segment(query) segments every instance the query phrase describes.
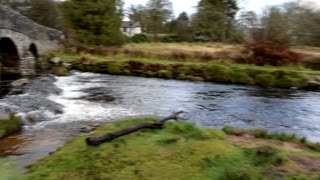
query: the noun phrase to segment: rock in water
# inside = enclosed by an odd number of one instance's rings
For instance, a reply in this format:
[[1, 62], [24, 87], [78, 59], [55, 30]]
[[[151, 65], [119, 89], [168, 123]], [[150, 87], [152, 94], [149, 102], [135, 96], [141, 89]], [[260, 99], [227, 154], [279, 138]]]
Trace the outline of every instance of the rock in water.
[[57, 57], [53, 57], [55, 58], [50, 59], [50, 62], [57, 65], [62, 63], [62, 62], [61, 58]]
[[20, 79], [17, 80], [12, 82], [11, 85], [13, 87], [17, 87], [22, 86], [28, 84], [29, 84], [30, 81], [28, 80], [30, 79], [24, 78]]

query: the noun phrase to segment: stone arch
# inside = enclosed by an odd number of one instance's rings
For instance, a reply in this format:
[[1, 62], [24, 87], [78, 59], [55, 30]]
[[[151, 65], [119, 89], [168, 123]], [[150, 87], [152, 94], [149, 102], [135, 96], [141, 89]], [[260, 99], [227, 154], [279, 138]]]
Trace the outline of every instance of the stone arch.
[[35, 59], [36, 60], [38, 60], [39, 57], [38, 50], [37, 46], [33, 43], [31, 45], [30, 43], [29, 50]]
[[20, 60], [18, 49], [13, 40], [9, 38], [5, 37], [1, 37], [3, 38], [0, 38], [0, 61], [3, 67], [14, 68], [18, 68], [19, 66], [19, 58]]
[[1, 37], [0, 35], [0, 88], [1, 86], [0, 93], [0, 97], [8, 92], [9, 92], [9, 85], [10, 81], [20, 78], [21, 78], [21, 74], [19, 70], [20, 64], [20, 59], [19, 52], [18, 48], [12, 39], [8, 37]]

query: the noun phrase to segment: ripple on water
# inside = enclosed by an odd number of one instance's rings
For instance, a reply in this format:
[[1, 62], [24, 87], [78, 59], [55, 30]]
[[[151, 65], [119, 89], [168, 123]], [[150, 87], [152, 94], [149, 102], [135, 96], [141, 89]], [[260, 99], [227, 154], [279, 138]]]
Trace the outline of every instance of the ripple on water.
[[[247, 127], [264, 128], [274, 132], [281, 132], [294, 133], [300, 136], [304, 136], [313, 141], [320, 141], [320, 93], [316, 92], [270, 89], [266, 89], [249, 86], [241, 86], [217, 84], [213, 83], [189, 82], [136, 77], [116, 76], [88, 73], [73, 72], [72, 76], [64, 77], [55, 77], [56, 81], [44, 80], [31, 84], [25, 93], [20, 96], [12, 96], [0, 100], [0, 109], [4, 109], [19, 112], [27, 119], [29, 115], [37, 121], [27, 123], [21, 134], [14, 135], [0, 141], [0, 149], [6, 147], [3, 152], [22, 155], [16, 157], [19, 164], [26, 164], [52, 151], [70, 137], [79, 134], [79, 129], [97, 122], [109, 122], [123, 118], [149, 115], [164, 116], [169, 114], [173, 111], [185, 110], [188, 121], [203, 127], [222, 127], [226, 125], [231, 125], [239, 127]], [[47, 89], [42, 94], [41, 89], [45, 87], [54, 89]], [[61, 109], [61, 113], [56, 113], [53, 109]], [[61, 93], [57, 95], [57, 89], [62, 89]]]

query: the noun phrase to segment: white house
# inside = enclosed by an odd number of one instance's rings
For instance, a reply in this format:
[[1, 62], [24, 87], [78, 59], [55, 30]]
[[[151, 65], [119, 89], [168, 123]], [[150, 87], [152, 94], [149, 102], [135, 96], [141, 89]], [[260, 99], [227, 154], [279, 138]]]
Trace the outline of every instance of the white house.
[[130, 37], [135, 36], [133, 35], [138, 34], [142, 33], [142, 27], [140, 22], [124, 21], [122, 21], [121, 30], [122, 33]]

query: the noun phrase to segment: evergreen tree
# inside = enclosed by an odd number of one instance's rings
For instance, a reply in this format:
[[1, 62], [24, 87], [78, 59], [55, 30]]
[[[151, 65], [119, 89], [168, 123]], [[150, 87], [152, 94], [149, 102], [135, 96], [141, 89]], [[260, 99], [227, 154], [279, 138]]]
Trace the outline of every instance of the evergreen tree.
[[179, 37], [182, 40], [189, 40], [190, 33], [189, 18], [187, 13], [186, 12], [182, 12], [178, 17], [175, 22], [175, 32]]
[[236, 0], [201, 0], [197, 7], [197, 12], [193, 19], [193, 25], [194, 29], [197, 34], [201, 34], [210, 37], [211, 40], [216, 41], [222, 41], [231, 40], [233, 31], [234, 30], [233, 25], [236, 13], [239, 10], [238, 5]]
[[155, 34], [162, 32], [163, 32], [163, 28], [165, 23], [172, 17], [172, 3], [168, 0], [149, 0], [145, 8], [147, 17], [146, 29], [148, 33], [149, 32]]
[[68, 26], [78, 42], [86, 44], [95, 45], [105, 45], [110, 46], [115, 45], [119, 45], [123, 44], [124, 37], [120, 31], [121, 20], [121, 16], [119, 13], [119, 9], [117, 8], [118, 2], [117, 0], [68, 0], [63, 3], [62, 7], [65, 21], [67, 26]]
[[34, 21], [42, 25], [53, 28], [57, 29], [61, 29], [62, 28], [59, 10], [57, 5], [55, 1], [51, 0], [31, 0], [30, 3], [30, 8], [27, 10], [26, 15], [28, 17]]

